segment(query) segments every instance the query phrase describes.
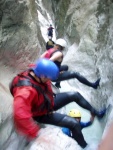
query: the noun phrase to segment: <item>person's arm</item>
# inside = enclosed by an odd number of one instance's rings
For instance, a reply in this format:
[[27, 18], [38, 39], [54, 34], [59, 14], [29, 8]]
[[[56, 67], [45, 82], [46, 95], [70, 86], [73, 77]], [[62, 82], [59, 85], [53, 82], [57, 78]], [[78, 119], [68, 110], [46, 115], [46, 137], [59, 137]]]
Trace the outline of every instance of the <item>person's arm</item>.
[[71, 132], [69, 128], [67, 128], [63, 127], [62, 130], [63, 133], [70, 137], [71, 137]]
[[90, 121], [86, 122], [80, 122], [81, 126], [81, 128], [89, 127], [91, 124], [92, 126], [92, 124], [94, 120], [95, 116], [91, 116], [90, 119]]
[[36, 92], [32, 87], [18, 87], [15, 93], [14, 94], [14, 101], [13, 105], [14, 115], [14, 121], [16, 129], [16, 130], [30, 139], [34, 138], [36, 137], [39, 130], [39, 127], [35, 122], [32, 117], [32, 113], [31, 111], [32, 107], [31, 107], [34, 96], [35, 98]]
[[62, 53], [58, 51], [59, 52], [55, 52], [51, 57], [50, 60], [53, 61], [57, 61], [55, 60], [60, 61], [62, 60]]
[[92, 122], [90, 121], [86, 122], [80, 122], [81, 128], [84, 128], [89, 126], [92, 125]]

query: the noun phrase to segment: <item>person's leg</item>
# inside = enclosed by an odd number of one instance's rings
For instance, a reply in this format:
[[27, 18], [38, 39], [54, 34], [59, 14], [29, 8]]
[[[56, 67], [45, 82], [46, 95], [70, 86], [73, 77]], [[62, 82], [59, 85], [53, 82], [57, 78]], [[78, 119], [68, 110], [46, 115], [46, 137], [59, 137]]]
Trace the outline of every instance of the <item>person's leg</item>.
[[41, 123], [54, 125], [62, 127], [66, 127], [70, 129], [72, 132], [73, 137], [82, 148], [85, 148], [87, 145], [86, 141], [84, 139], [83, 134], [82, 134], [80, 125], [75, 119], [63, 114], [56, 113], [52, 113], [52, 114], [45, 115], [40, 117], [36, 117], [34, 118], [37, 122]]
[[59, 81], [55, 83], [55, 85], [57, 88], [61, 88], [60, 81]]
[[[68, 66], [66, 65], [62, 65], [60, 68], [60, 72], [65, 71], [69, 70], [68, 69]], [[60, 81], [59, 81], [55, 83], [55, 85], [57, 88], [61, 88], [60, 83]]]
[[68, 104], [72, 102], [75, 102], [80, 106], [85, 109], [90, 111], [92, 115], [94, 115], [100, 118], [103, 117], [104, 113], [105, 115], [106, 109], [99, 112], [93, 108], [87, 100], [78, 92], [64, 92], [66, 93], [62, 93], [56, 94], [56, 96], [54, 100], [54, 110], [57, 110]]
[[61, 65], [60, 69], [60, 73], [62, 71], [68, 71], [68, 66], [66, 65]]
[[49, 38], [50, 36], [52, 40], [52, 34], [50, 30], [49, 29], [48, 36]]
[[62, 81], [75, 78], [77, 79], [82, 83], [95, 89], [97, 89], [98, 85], [99, 87], [100, 78], [95, 82], [93, 83], [89, 81], [83, 76], [81, 75], [77, 72], [72, 72], [66, 71], [60, 74], [59, 75], [58, 79], [56, 80], [55, 81], [55, 82]]

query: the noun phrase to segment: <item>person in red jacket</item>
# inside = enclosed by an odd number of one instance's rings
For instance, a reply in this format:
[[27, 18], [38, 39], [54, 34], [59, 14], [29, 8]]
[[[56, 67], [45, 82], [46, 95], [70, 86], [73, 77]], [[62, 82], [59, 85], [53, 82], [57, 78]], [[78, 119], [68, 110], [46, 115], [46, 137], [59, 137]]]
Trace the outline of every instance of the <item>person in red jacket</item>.
[[54, 125], [62, 127], [66, 127], [70, 129], [73, 133], [73, 137], [78, 143], [82, 148], [85, 148], [87, 144], [82, 134], [80, 125], [75, 119], [64, 114], [59, 114], [61, 113], [53, 112], [72, 102], [76, 102], [79, 105], [85, 109], [89, 110], [91, 114], [100, 118], [105, 114], [105, 110], [99, 112], [92, 107], [79, 92], [69, 92], [59, 93], [54, 96], [54, 95], [51, 88], [51, 80], [55, 80], [58, 76], [59, 72], [58, 68], [53, 61], [46, 59], [39, 59], [36, 64], [35, 68], [31, 69], [30, 69], [19, 74], [15, 77], [14, 78], [11, 84], [10, 90], [14, 98], [13, 108], [14, 120], [15, 128], [17, 131], [17, 133], [25, 136], [29, 139], [33, 139], [37, 137], [40, 129], [39, 125], [35, 122]]

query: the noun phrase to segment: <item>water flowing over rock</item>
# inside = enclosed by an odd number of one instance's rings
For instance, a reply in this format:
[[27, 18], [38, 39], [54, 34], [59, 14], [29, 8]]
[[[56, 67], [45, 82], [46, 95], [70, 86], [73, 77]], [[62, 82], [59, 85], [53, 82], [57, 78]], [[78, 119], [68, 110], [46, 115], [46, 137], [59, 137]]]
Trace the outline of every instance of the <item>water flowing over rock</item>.
[[[29, 63], [34, 62], [39, 57], [41, 53], [45, 51], [45, 43], [47, 39], [47, 35], [46, 30], [51, 22], [54, 25], [56, 37], [57, 38], [61, 37], [68, 41], [68, 46], [66, 49], [63, 64], [69, 64], [69, 70], [71, 70], [79, 72], [92, 82], [99, 78], [101, 78], [99, 89], [95, 90], [80, 83], [75, 79], [67, 81], [71, 88], [69, 90], [73, 89], [78, 91], [98, 110], [103, 108], [109, 104], [113, 105], [113, 68], [112, 70], [113, 62], [113, 39], [112, 41], [113, 33], [113, 0], [86, 0], [88, 1], [80, 0], [35, 0], [1, 0], [0, 3], [0, 67], [1, 71], [0, 76], [0, 148], [1, 150], [5, 144], [7, 147], [7, 142], [11, 136], [13, 140], [14, 136], [15, 138], [12, 116], [13, 97], [11, 95], [9, 91], [9, 83], [12, 79], [14, 75], [23, 70], [27, 67]], [[23, 146], [23, 149], [34, 150], [36, 149], [41, 150], [47, 149], [52, 150], [60, 149], [63, 150], [72, 150], [74, 149], [79, 150], [80, 148], [76, 142], [72, 139], [66, 136], [62, 133], [60, 128], [55, 128], [52, 126], [47, 126], [47, 128], [42, 129], [40, 136], [32, 143], [27, 148]], [[100, 123], [105, 134], [107, 127], [113, 118], [113, 112], [112, 110], [106, 119], [100, 122]], [[12, 150], [11, 145], [6, 148], [6, 146], [4, 150]], [[64, 89], [66, 90], [66, 86]]]

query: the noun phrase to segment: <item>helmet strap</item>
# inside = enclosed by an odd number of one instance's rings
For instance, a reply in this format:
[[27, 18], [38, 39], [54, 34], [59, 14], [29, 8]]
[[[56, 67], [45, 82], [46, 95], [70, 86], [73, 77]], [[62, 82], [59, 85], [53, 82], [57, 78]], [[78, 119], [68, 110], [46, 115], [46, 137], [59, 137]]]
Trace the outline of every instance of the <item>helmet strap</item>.
[[40, 77], [38, 77], [41, 84], [42, 83], [43, 83]]

